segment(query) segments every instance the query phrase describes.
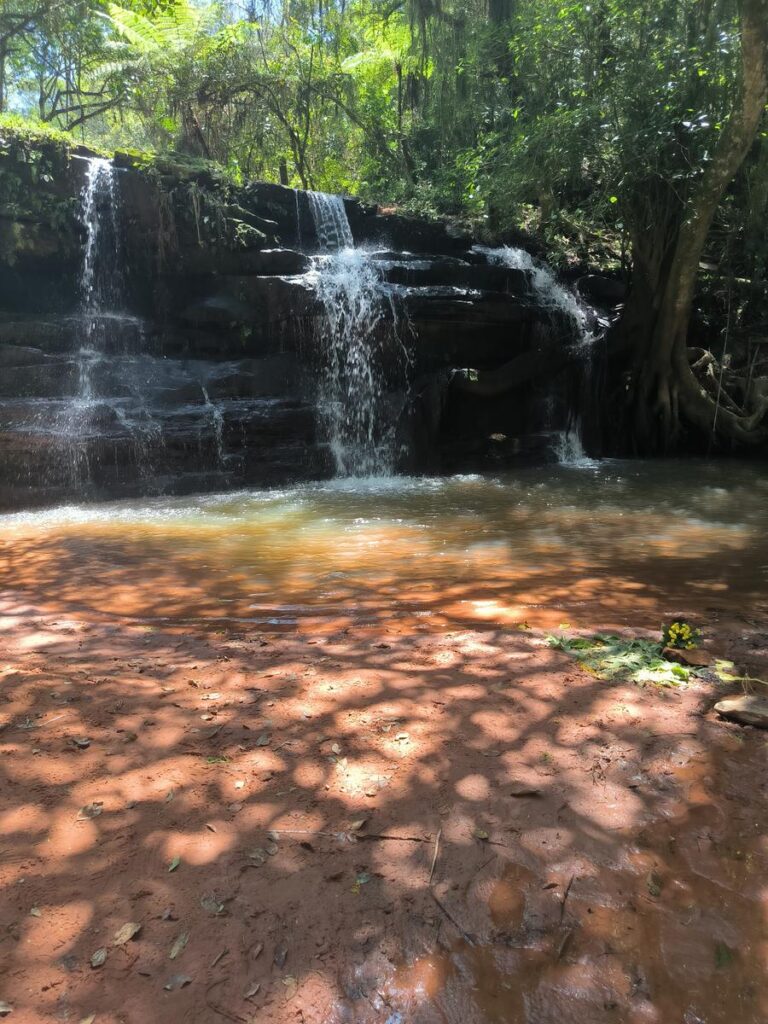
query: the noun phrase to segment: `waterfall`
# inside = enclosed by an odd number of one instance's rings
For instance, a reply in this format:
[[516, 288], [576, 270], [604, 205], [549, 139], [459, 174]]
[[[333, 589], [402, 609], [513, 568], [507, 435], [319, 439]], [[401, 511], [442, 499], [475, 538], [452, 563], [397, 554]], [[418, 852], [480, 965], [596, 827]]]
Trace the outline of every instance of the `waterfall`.
[[113, 471], [104, 461], [107, 442], [127, 446], [143, 480], [151, 476], [151, 450], [162, 442], [159, 426], [146, 403], [146, 368], [142, 358], [146, 340], [142, 321], [124, 311], [126, 305], [123, 284], [123, 258], [120, 235], [118, 174], [109, 160], [90, 157], [81, 194], [79, 217], [85, 236], [79, 279], [79, 312], [71, 319], [77, 333], [73, 347], [74, 387], [62, 410], [56, 414], [55, 425], [60, 455], [70, 484], [81, 490], [96, 482], [97, 470]]
[[79, 280], [80, 304], [78, 340], [74, 355], [76, 374], [76, 391], [60, 416], [58, 424], [70, 479], [73, 484], [82, 485], [89, 481], [92, 469], [88, 441], [99, 431], [100, 405], [95, 396], [95, 377], [104, 360], [111, 312], [120, 304], [119, 271], [119, 235], [116, 211], [116, 190], [115, 169], [109, 160], [91, 157], [87, 163], [86, 175], [80, 198], [80, 220], [85, 233], [85, 242]]
[[[545, 264], [537, 261], [526, 250], [507, 246], [494, 249], [476, 245], [476, 251], [483, 253], [489, 262], [530, 273], [534, 294], [543, 307], [564, 314], [573, 324], [576, 332], [584, 385], [587, 386], [591, 377], [594, 335], [590, 328], [588, 312], [584, 305], [573, 292], [559, 282], [553, 270]], [[583, 445], [580, 416], [572, 414], [565, 428], [554, 431], [552, 450], [559, 464], [580, 467], [594, 465], [594, 461], [587, 456]], [[546, 406], [552, 411], [554, 404], [551, 396]]]
[[319, 243], [322, 249], [326, 251], [332, 251], [354, 247], [354, 242], [343, 200], [341, 196], [312, 191], [308, 191], [307, 195]]
[[397, 337], [396, 326], [385, 321], [387, 298], [380, 265], [360, 249], [354, 247], [351, 230], [341, 197], [310, 192], [308, 196], [318, 238], [326, 252], [313, 258], [312, 278], [315, 291], [324, 309], [322, 328], [326, 362], [321, 377], [319, 392], [320, 415], [333, 457], [337, 476], [389, 476], [395, 468], [396, 415], [387, 399], [389, 389], [388, 372], [394, 360], [396, 371], [401, 371], [404, 385], [407, 356]]

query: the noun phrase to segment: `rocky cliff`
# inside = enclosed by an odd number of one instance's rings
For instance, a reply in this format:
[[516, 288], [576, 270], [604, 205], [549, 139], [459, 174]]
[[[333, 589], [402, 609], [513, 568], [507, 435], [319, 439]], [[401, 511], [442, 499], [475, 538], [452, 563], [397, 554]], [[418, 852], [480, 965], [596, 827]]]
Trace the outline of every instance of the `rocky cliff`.
[[[61, 145], [0, 138], [0, 490], [5, 507], [67, 497], [268, 484], [330, 475], [334, 464], [318, 407], [318, 380], [327, 369], [327, 309], [321, 299], [312, 257], [321, 247], [307, 193], [255, 181], [239, 187], [205, 164], [116, 156], [111, 216], [120, 289], [112, 308], [84, 310], [83, 261], [88, 238], [81, 207], [90, 155]], [[388, 385], [387, 409], [398, 438], [398, 470], [439, 470], [543, 454], [545, 427], [566, 416], [568, 374], [553, 392], [552, 376], [576, 358], [573, 323], [541, 302], [526, 271], [501, 265], [444, 226], [388, 214], [350, 199], [343, 203], [356, 247], [364, 247], [386, 298], [381, 319], [407, 356], [407, 373]], [[73, 430], [73, 410], [83, 395], [84, 361], [92, 415]], [[99, 341], [97, 356], [83, 341], [96, 330]]]

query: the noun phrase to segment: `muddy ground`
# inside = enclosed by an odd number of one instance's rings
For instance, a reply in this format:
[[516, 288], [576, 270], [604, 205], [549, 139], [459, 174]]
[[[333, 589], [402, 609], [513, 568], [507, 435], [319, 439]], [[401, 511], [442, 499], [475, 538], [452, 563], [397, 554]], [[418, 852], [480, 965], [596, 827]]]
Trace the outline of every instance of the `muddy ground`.
[[[764, 1024], [768, 1019], [768, 762], [765, 732], [722, 722], [709, 709], [721, 691], [709, 684], [667, 691], [601, 682], [543, 643], [543, 633], [487, 626], [454, 631], [409, 625], [273, 635], [145, 625], [86, 614], [63, 619], [48, 609], [5, 603], [0, 644], [0, 923], [0, 996], [12, 1024], [94, 1021], [103, 1024], [252, 1022], [258, 1024]], [[722, 650], [766, 675], [768, 632], [754, 624], [734, 627], [721, 640]]]

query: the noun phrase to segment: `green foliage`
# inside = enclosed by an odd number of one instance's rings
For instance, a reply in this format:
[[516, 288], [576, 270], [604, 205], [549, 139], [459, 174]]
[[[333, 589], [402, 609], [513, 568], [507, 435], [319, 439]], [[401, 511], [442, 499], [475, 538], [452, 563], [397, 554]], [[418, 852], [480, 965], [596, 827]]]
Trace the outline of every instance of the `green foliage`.
[[[250, 5], [190, 0], [85, 0], [64, 4], [49, 0], [4, 0], [0, 8], [0, 37], [10, 41], [0, 72], [0, 102], [36, 120], [30, 131], [59, 132], [93, 146], [154, 154], [178, 153], [221, 166], [233, 182], [252, 177], [359, 195], [424, 216], [458, 215], [490, 237], [513, 226], [541, 232], [561, 264], [597, 262], [612, 269], [627, 268], [629, 249], [649, 238], [660, 221], [679, 222], [723, 131], [741, 84], [738, 0], [650, 0], [642, 5], [622, 0], [598, 0], [590, 5], [561, 0], [411, 0], [403, 6], [360, 0], [331, 6], [310, 0], [259, 9], [261, 23], [243, 13]], [[727, 256], [731, 277], [758, 281], [755, 288], [743, 287], [737, 313], [759, 322], [768, 267], [768, 146], [760, 145], [750, 154], [743, 175], [724, 199], [714, 235], [713, 262]]]
[[661, 655], [663, 644], [643, 639], [630, 639], [612, 635], [597, 634], [592, 636], [571, 638], [554, 636], [546, 638], [549, 646], [573, 655], [585, 670], [604, 680], [624, 679], [641, 685], [676, 686], [690, 679], [692, 673], [690, 668], [664, 660]]
[[76, 144], [76, 140], [69, 134], [49, 124], [38, 122], [30, 118], [14, 113], [0, 113], [0, 152], [7, 151], [12, 147], [25, 147], [31, 152], [47, 146], [53, 147], [65, 152], [69, 150]]

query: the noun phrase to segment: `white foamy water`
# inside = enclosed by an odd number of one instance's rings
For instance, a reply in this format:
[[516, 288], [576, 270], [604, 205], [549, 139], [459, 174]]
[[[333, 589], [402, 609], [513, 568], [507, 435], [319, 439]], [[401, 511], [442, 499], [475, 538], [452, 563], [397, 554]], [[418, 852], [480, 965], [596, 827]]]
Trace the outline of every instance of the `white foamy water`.
[[[388, 399], [387, 367], [397, 335], [395, 322], [385, 320], [385, 313], [391, 310], [382, 279], [382, 266], [363, 250], [355, 246], [341, 197], [310, 192], [309, 199], [318, 237], [328, 253], [313, 257], [313, 285], [325, 311], [322, 342], [325, 359], [319, 387], [319, 411], [334, 461], [336, 474], [341, 477], [387, 477], [395, 470], [396, 412]], [[394, 346], [395, 366], [402, 364], [402, 390], [406, 388], [404, 352], [399, 344]]]

